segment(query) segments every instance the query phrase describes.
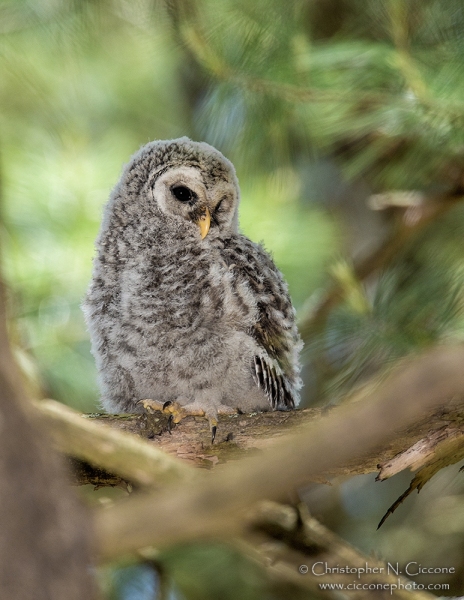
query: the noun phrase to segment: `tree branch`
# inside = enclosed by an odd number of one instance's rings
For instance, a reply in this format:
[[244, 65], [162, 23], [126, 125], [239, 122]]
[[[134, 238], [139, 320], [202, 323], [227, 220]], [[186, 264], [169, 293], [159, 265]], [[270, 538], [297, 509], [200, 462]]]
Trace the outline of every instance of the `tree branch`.
[[207, 473], [198, 471], [188, 486], [181, 482], [170, 485], [161, 491], [132, 497], [125, 502], [96, 513], [96, 525], [99, 542], [99, 552], [102, 559], [111, 559], [153, 544], [160, 546], [196, 537], [240, 530], [241, 511], [261, 499], [278, 499], [302, 483], [330, 472], [341, 464], [346, 464], [392, 441], [396, 432], [444, 403], [447, 398], [462, 395], [464, 391], [464, 347], [441, 347], [406, 363], [377, 388], [374, 395], [366, 401], [348, 404], [339, 408], [317, 422], [303, 425], [298, 432], [281, 437], [270, 447], [243, 461], [231, 463], [210, 478]]
[[187, 480], [194, 474], [194, 470], [187, 465], [143, 440], [124, 432], [118, 431], [86, 419], [71, 409], [53, 400], [46, 400], [35, 403], [40, 417], [52, 438], [57, 449], [64, 454], [74, 457], [118, 475], [139, 486], [152, 486], [167, 483], [177, 479]]
[[[379, 589], [400, 600], [407, 600], [413, 598], [417, 600], [432, 600], [436, 596], [419, 590], [409, 591], [407, 586], [408, 580], [391, 572], [385, 563], [370, 556], [365, 555], [331, 531], [310, 515], [306, 506], [301, 504], [298, 508], [269, 501], [262, 501], [255, 508], [250, 519], [249, 524], [239, 545], [245, 553], [261, 564], [272, 578], [277, 578], [299, 586], [308, 588], [318, 597], [326, 597], [329, 592], [320, 590], [319, 584], [330, 583], [348, 584], [353, 582], [353, 574], [333, 574], [321, 576], [321, 566], [326, 563], [332, 566], [338, 565], [366, 570], [360, 572], [359, 583], [387, 586]], [[342, 594], [350, 598], [363, 599], [372, 597], [372, 590], [345, 590]], [[405, 587], [398, 590], [399, 581]], [[372, 570], [367, 572], [366, 565]]]
[[[69, 457], [75, 484], [91, 484], [97, 486], [147, 487], [192, 476], [191, 466], [210, 469], [231, 461], [251, 456], [273, 446], [284, 434], [318, 422], [324, 415], [322, 409], [307, 409], [284, 412], [257, 413], [248, 415], [219, 416], [218, 442], [211, 446], [207, 421], [198, 417], [187, 417], [168, 434], [167, 417], [142, 414], [92, 414], [82, 416], [63, 405], [52, 400], [40, 401], [37, 406], [58, 449]], [[351, 460], [338, 465], [317, 479], [324, 482], [328, 477], [369, 473], [381, 468], [378, 479], [383, 480], [406, 468], [415, 470], [428, 462], [434, 455], [438, 446], [451, 436], [453, 439], [462, 437], [461, 425], [464, 411], [464, 398], [454, 397], [439, 407], [419, 416], [410, 426], [401, 428], [389, 442]], [[335, 415], [339, 409], [335, 408], [329, 413]], [[139, 441], [129, 434], [140, 436]]]

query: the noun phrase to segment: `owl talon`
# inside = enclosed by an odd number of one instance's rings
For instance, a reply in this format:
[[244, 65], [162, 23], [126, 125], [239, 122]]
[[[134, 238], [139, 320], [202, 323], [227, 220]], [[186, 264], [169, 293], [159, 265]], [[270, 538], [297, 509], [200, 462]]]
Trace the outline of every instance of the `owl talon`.
[[171, 429], [178, 423], [179, 423], [186, 414], [184, 409], [178, 402], [168, 401], [163, 404], [163, 412], [169, 414], [169, 418], [168, 425]]
[[210, 425], [211, 437], [211, 444], [213, 444], [215, 440], [217, 431], [217, 427], [218, 423], [217, 418], [216, 416], [212, 416], [204, 415], [208, 417], [209, 427]]
[[147, 413], [152, 414], [157, 411], [162, 412], [164, 407], [159, 401], [151, 399], [143, 399], [139, 401], [135, 404], [142, 406]]
[[170, 435], [172, 434], [173, 414], [170, 414], [168, 419], [167, 428], [168, 431]]
[[179, 423], [186, 414], [183, 408], [179, 403], [171, 401], [166, 401], [163, 405], [160, 401], [149, 399], [145, 399], [138, 402], [148, 413], [152, 414], [155, 412], [160, 412], [168, 415], [168, 422], [167, 427], [170, 434], [176, 424]]

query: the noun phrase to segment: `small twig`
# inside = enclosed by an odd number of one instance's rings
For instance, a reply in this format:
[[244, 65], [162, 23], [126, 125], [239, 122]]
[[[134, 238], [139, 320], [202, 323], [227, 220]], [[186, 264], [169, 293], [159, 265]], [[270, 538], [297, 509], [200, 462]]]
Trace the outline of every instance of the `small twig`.
[[[409, 591], [407, 587], [397, 588], [400, 581], [405, 587], [408, 582], [405, 578], [390, 573], [386, 563], [363, 554], [327, 528], [310, 515], [306, 506], [301, 504], [298, 508], [269, 501], [263, 501], [256, 506], [250, 518], [250, 524], [239, 546], [262, 565], [270, 575], [309, 589], [319, 597], [322, 593], [326, 597], [327, 591], [322, 592], [318, 584], [331, 583], [353, 583], [353, 574], [332, 574], [324, 576], [313, 574], [313, 565], [317, 574], [321, 572], [321, 565], [347, 565], [352, 568], [366, 569], [366, 573], [361, 570], [359, 582], [363, 584], [379, 584], [391, 586], [388, 591], [392, 598], [407, 600], [431, 600], [436, 597], [423, 591]], [[344, 596], [360, 598], [372, 598], [372, 591], [364, 590], [344, 590]], [[366, 564], [372, 570], [367, 573]]]

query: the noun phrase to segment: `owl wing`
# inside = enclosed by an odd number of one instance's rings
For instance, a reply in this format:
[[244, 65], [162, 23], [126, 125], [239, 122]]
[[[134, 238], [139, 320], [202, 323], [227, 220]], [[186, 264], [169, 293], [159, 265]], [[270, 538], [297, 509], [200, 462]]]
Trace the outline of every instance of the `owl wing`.
[[[299, 401], [298, 391], [301, 387], [299, 353], [303, 345], [296, 326], [294, 309], [289, 296], [287, 284], [268, 253], [258, 244], [252, 242], [244, 236], [238, 235], [225, 241], [224, 258], [229, 269], [233, 272], [236, 285], [236, 295], [240, 297], [243, 283], [251, 293], [257, 316], [248, 333], [254, 338], [260, 349], [254, 357], [250, 367], [256, 383], [266, 394], [273, 409], [293, 408]], [[243, 298], [243, 302], [247, 305], [247, 298]]]

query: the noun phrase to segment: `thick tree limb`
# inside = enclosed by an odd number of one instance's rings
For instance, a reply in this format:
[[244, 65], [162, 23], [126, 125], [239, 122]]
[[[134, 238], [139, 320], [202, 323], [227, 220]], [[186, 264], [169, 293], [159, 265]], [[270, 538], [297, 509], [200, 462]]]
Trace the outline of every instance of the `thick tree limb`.
[[341, 407], [316, 423], [302, 426], [299, 432], [284, 436], [271, 447], [244, 461], [232, 463], [209, 478], [205, 472], [198, 472], [190, 485], [172, 484], [161, 492], [135, 496], [123, 503], [99, 512], [96, 517], [100, 556], [104, 559], [111, 559], [152, 544], [160, 545], [207, 535], [239, 529], [241, 511], [260, 499], [278, 499], [302, 482], [329, 472], [340, 464], [345, 464], [391, 441], [397, 430], [410, 425], [420, 416], [443, 404], [446, 398], [462, 395], [464, 391], [464, 347], [441, 347], [408, 363], [398, 370], [375, 391], [375, 398]]
[[167, 427], [167, 418], [162, 415], [128, 414], [122, 415], [105, 414], [85, 415], [87, 420], [108, 425], [117, 431], [139, 435], [149, 442], [150, 446], [174, 456], [184, 464], [209, 469], [227, 462], [253, 455], [270, 447], [284, 435], [320, 418], [322, 413], [320, 408], [283, 412], [274, 412], [218, 416], [218, 431], [215, 443], [211, 446], [209, 426], [207, 420], [201, 417], [186, 417], [169, 433]]
[[[193, 419], [182, 424], [170, 435], [165, 431], [166, 423], [162, 416], [154, 418], [140, 415], [108, 416], [103, 419], [121, 429], [134, 428], [150, 441], [135, 438], [126, 432], [101, 426], [52, 401], [41, 402], [38, 407], [55, 441], [63, 452], [79, 456], [123, 475], [140, 486], [152, 486], [162, 481], [168, 485], [161, 493], [135, 498], [97, 515], [101, 555], [105, 558], [113, 558], [151, 544], [161, 545], [197, 536], [241, 532], [245, 517], [240, 513], [260, 498], [280, 498], [301, 482], [338, 473], [362, 472], [367, 468], [373, 470], [382, 453], [393, 451], [398, 440], [411, 446], [411, 436], [423, 436], [428, 431], [429, 444], [417, 443], [410, 450], [382, 465], [381, 478], [387, 477], [400, 468], [419, 466], [427, 476], [463, 455], [464, 435], [462, 400], [464, 389], [464, 347], [448, 348], [443, 347], [408, 363], [394, 373], [369, 397], [353, 401], [324, 415], [319, 411], [307, 411], [226, 417], [222, 419], [223, 433], [228, 440], [212, 447], [196, 438], [196, 443], [201, 449], [201, 460], [218, 464], [231, 458], [252, 453], [250, 460], [224, 466], [212, 477], [203, 470], [192, 469], [184, 462], [165, 453], [166, 447], [176, 447], [176, 436], [180, 432], [182, 452], [191, 463], [199, 462], [199, 453], [185, 451], [192, 432], [209, 441], [207, 422], [201, 419]], [[293, 538], [286, 555], [273, 570], [275, 575], [288, 582], [295, 578], [294, 563], [302, 560]], [[408, 492], [423, 485], [420, 470]], [[224, 432], [231, 427], [235, 429], [232, 437]], [[404, 432], [399, 436], [394, 433], [398, 427]], [[238, 445], [231, 454], [232, 443]], [[220, 459], [222, 446], [226, 449]]]
[[[192, 474], [189, 465], [205, 468], [217, 468], [226, 462], [251, 456], [274, 445], [284, 434], [320, 420], [323, 415], [322, 409], [307, 409], [282, 413], [276, 412], [220, 417], [218, 443], [210, 445], [208, 426], [206, 420], [196, 417], [187, 417], [169, 434], [167, 430], [167, 420], [164, 416], [92, 414], [81, 416], [59, 403], [47, 399], [37, 405], [60, 452], [72, 457], [71, 465], [75, 482], [80, 485], [89, 483], [98, 487], [106, 485], [126, 487], [130, 484], [140, 487], [158, 485], [177, 477], [181, 479]], [[460, 413], [464, 413], [464, 398], [454, 398], [446, 404], [423, 415], [408, 427], [404, 427], [386, 444], [370, 452], [332, 468], [322, 479], [339, 475], [352, 475], [373, 472], [382, 467], [378, 479], [382, 480], [406, 468], [415, 470], [432, 459], [439, 445], [450, 436], [454, 439], [464, 435], [461, 429]], [[138, 435], [143, 439], [135, 440], [129, 433]], [[99, 428], [100, 422], [110, 427]], [[170, 454], [181, 460], [171, 460]], [[338, 413], [336, 407], [330, 414]]]
[[[439, 348], [426, 356], [404, 365], [375, 391], [376, 399], [365, 398], [335, 409], [325, 416], [319, 410], [226, 417], [220, 420], [224, 441], [211, 448], [206, 420], [194, 419], [184, 422], [169, 436], [163, 416], [154, 418], [141, 415], [92, 417], [85, 419], [53, 401], [40, 402], [39, 409], [60, 450], [91, 459], [94, 463], [121, 470], [140, 486], [152, 486], [160, 481], [170, 482], [162, 492], [133, 498], [116, 507], [96, 514], [102, 558], [114, 558], [150, 544], [162, 545], [193, 537], [229, 533], [242, 533], [240, 546], [267, 568], [270, 575], [278, 581], [312, 590], [313, 596], [321, 595], [317, 584], [324, 581], [310, 574], [298, 572], [298, 565], [313, 565], [316, 555], [332, 563], [344, 562], [351, 567], [365, 564], [366, 558], [306, 514], [298, 515], [293, 507], [280, 507], [268, 502], [257, 507], [251, 519], [242, 512], [260, 497], [280, 498], [302, 480], [365, 468], [364, 463], [373, 470], [380, 454], [392, 452], [398, 439], [403, 443], [436, 428], [428, 437], [436, 443], [453, 441], [462, 449], [462, 398], [464, 387], [462, 368], [464, 348]], [[430, 458], [430, 444], [424, 456], [417, 452], [418, 444], [409, 454], [410, 462], [397, 458], [384, 465], [383, 477], [390, 475], [399, 463], [408, 466], [427, 466], [426, 458]], [[168, 448], [192, 464], [202, 462], [217, 463], [214, 477], [202, 470], [191, 469], [185, 462], [173, 457], [159, 458]], [[393, 584], [398, 581], [382, 568], [381, 575], [363, 577], [363, 583]], [[140, 446], [130, 444], [127, 429], [136, 431], [149, 441], [136, 440]], [[218, 469], [219, 464], [232, 458], [254, 454], [250, 460], [230, 464]], [[364, 590], [355, 590], [347, 596], [359, 600], [369, 597]], [[392, 596], [406, 600], [412, 592], [394, 589]], [[114, 430], [96, 424], [96, 420], [112, 423]], [[131, 453], [126, 464], [120, 457], [127, 448]], [[431, 595], [415, 591], [413, 597], [427, 599]], [[193, 438], [198, 450], [186, 451]], [[399, 425], [403, 433], [399, 438], [393, 432]], [[380, 568], [377, 562], [368, 559], [369, 566]], [[343, 582], [337, 578], [331, 578], [330, 583]], [[114, 453], [119, 457], [117, 461], [110, 457]], [[86, 433], [79, 442], [81, 430]], [[180, 437], [180, 453], [176, 436]]]
[[[206, 420], [198, 417], [187, 417], [169, 434], [167, 430], [167, 420], [165, 416], [92, 414], [81, 416], [59, 403], [49, 400], [36, 404], [59, 450], [73, 459], [71, 463], [76, 483], [80, 485], [89, 483], [99, 487], [105, 485], [126, 487], [129, 483], [142, 488], [192, 476], [191, 466], [216, 469], [228, 461], [239, 459], [261, 452], [276, 443], [284, 434], [318, 422], [323, 416], [322, 409], [307, 409], [298, 411], [261, 413], [249, 415], [219, 416], [219, 443], [209, 444], [209, 430]], [[455, 441], [457, 453], [454, 462], [460, 460], [459, 450], [464, 442], [464, 397], [458, 395], [440, 406], [421, 415], [410, 425], [402, 428], [385, 444], [333, 467], [319, 479], [325, 480], [332, 476], [363, 474], [380, 470], [377, 480], [383, 480], [407, 468], [413, 471], [430, 464], [441, 452], [441, 446], [450, 438]], [[134, 439], [129, 433], [141, 436], [140, 440]], [[330, 414], [335, 415], [339, 409], [335, 407]], [[98, 427], [101, 422], [109, 427]]]
[[[153, 424], [151, 445], [199, 467], [211, 468], [236, 459], [244, 458], [271, 447], [285, 434], [310, 424], [318, 422], [324, 415], [323, 409], [304, 409], [284, 413], [280, 412], [258, 413], [249, 415], [219, 416], [218, 442], [213, 445], [209, 443], [208, 425], [205, 420], [197, 417], [187, 417], [169, 435], [166, 428], [166, 420], [162, 417]], [[422, 415], [408, 427], [402, 427], [388, 443], [370, 452], [332, 468], [327, 476], [364, 474], [376, 471], [380, 462], [383, 470], [379, 479], [382, 480], [393, 474], [386, 475], [386, 465], [391, 463], [393, 458], [416, 444], [421, 444], [415, 463], [411, 464], [404, 462], [402, 467], [395, 472], [408, 468], [414, 469], [415, 465], [433, 453], [437, 443], [451, 435], [455, 437], [460, 435], [460, 426], [464, 424], [464, 396], [449, 400], [444, 404]], [[144, 427], [145, 415], [90, 415], [91, 419], [108, 424], [117, 429], [146, 436]], [[327, 414], [337, 414], [338, 408], [334, 408]]]
[[[67, 407], [52, 401], [43, 401], [38, 407], [59, 450], [70, 456], [76, 484], [90, 483], [98, 487], [103, 485], [149, 487], [177, 479], [184, 480], [193, 476], [193, 470], [186, 465], [217, 467], [230, 460], [252, 455], [271, 447], [286, 431], [298, 429], [321, 419], [320, 409], [298, 411], [229, 416], [222, 417], [220, 423], [223, 441], [213, 446], [206, 442], [209, 438], [206, 420], [198, 418], [185, 419], [169, 436], [165, 416], [133, 415], [89, 415], [84, 419]], [[409, 489], [388, 511], [386, 517], [415, 489], [420, 489], [441, 468], [464, 458], [463, 398], [458, 396], [438, 408], [424, 415], [394, 435], [388, 444], [380, 445], [368, 453], [361, 454], [332, 468], [319, 478], [324, 481], [331, 476], [372, 472], [380, 468], [377, 480], [382, 480], [407, 468], [415, 471], [420, 468]], [[127, 434], [129, 430], [151, 440], [149, 444]], [[108, 423], [115, 429], [100, 427], [93, 421]], [[170, 457], [166, 452], [182, 457], [182, 461]], [[331, 414], [336, 416], [338, 409], [334, 409]]]

